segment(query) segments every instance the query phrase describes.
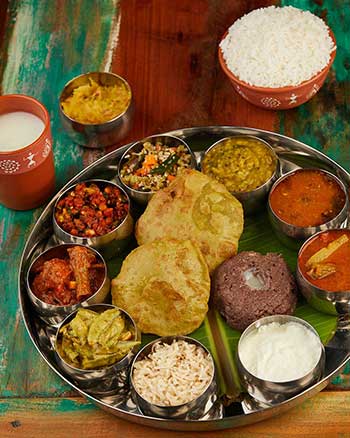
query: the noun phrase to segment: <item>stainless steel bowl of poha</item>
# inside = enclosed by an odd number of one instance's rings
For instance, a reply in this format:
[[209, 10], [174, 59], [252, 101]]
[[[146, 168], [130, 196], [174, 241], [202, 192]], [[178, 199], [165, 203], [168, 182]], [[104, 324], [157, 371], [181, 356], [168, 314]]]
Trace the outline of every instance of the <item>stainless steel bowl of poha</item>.
[[217, 398], [217, 389], [215, 367], [213, 359], [209, 351], [198, 340], [184, 336], [170, 336], [158, 339], [144, 346], [135, 357], [131, 367], [130, 378], [132, 397], [139, 408], [144, 414], [161, 418], [182, 419], [198, 419], [210, 410]]
[[197, 165], [195, 155], [185, 141], [177, 137], [170, 135], [154, 135], [137, 142], [130, 146], [125, 152], [119, 161], [118, 172], [118, 176], [126, 191], [132, 199], [141, 204], [147, 204], [155, 192], [168, 186], [175, 178], [182, 169], [191, 168], [195, 169]]

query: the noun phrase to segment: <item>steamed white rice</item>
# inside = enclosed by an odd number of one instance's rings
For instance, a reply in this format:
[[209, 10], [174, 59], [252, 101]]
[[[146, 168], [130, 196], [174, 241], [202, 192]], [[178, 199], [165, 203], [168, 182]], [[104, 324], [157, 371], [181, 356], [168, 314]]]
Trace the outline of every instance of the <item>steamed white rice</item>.
[[307, 11], [303, 11], [293, 7], [271, 7], [256, 9], [239, 19], [230, 27], [227, 35], [220, 45], [224, 59], [229, 69], [241, 80], [251, 85], [276, 88], [286, 86], [297, 85], [311, 78], [325, 67], [329, 62], [331, 53], [336, 48], [328, 32], [328, 28], [322, 19]]

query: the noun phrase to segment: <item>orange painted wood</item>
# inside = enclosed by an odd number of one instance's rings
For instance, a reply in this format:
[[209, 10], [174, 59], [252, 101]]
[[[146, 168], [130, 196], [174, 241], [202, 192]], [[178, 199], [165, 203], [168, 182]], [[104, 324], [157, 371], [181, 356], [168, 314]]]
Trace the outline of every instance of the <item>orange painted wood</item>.
[[52, 398], [17, 400], [0, 400], [0, 405], [6, 402], [9, 408], [5, 411], [0, 409], [0, 438], [66, 438], [70, 437], [99, 438], [114, 438], [118, 437], [127, 438], [229, 438], [301, 438], [309, 437], [318, 438], [348, 438], [350, 434], [350, 394], [346, 392], [323, 392], [284, 414], [266, 421], [242, 428], [211, 432], [175, 432], [156, 429], [141, 426], [119, 419], [85, 403], [82, 399], [66, 399], [62, 402]]
[[119, 40], [113, 60], [113, 71], [125, 77], [131, 85], [136, 103], [136, 113], [134, 126], [127, 140], [133, 140], [147, 135], [178, 128], [204, 125], [223, 124], [249, 126], [278, 131], [278, 113], [254, 107], [239, 96], [234, 90], [218, 64], [217, 54], [218, 44], [222, 35], [229, 25], [240, 16], [257, 7], [272, 5], [274, 1], [261, 1], [178, 0], [174, 1], [154, 0], [121, 0], [121, 19]]

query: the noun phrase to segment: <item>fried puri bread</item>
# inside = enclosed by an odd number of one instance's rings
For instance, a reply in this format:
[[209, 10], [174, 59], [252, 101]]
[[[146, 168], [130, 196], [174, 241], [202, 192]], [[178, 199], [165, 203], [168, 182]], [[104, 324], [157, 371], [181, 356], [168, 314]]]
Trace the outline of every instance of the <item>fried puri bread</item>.
[[198, 328], [204, 319], [208, 309], [208, 303], [210, 291], [210, 279], [207, 265], [203, 256], [197, 245], [189, 240], [162, 239], [137, 247], [126, 258], [117, 277], [112, 280], [112, 300], [113, 304], [125, 310], [131, 315], [141, 332], [155, 334], [160, 336], [179, 335], [186, 335]]
[[138, 220], [136, 227], [136, 239], [140, 245], [154, 241], [165, 237], [186, 239], [190, 239], [197, 243], [207, 262], [210, 273], [225, 260], [237, 253], [239, 239], [243, 230], [243, 210], [241, 204], [222, 184], [200, 172], [191, 169], [182, 171], [168, 187], [155, 193], [142, 216]]

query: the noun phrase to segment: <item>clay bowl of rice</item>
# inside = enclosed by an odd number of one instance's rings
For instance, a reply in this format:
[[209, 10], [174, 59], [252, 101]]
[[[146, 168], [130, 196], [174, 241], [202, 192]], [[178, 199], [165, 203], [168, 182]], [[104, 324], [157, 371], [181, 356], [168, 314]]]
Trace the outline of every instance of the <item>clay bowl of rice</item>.
[[336, 52], [336, 44], [334, 34], [322, 19], [307, 11], [303, 11], [293, 7], [271, 7], [256, 9], [234, 22], [224, 35], [220, 43], [218, 53], [220, 65], [235, 89], [242, 97], [251, 103], [262, 108], [274, 110], [294, 108], [304, 103], [313, 97], [319, 90], [323, 84], [335, 58]]

